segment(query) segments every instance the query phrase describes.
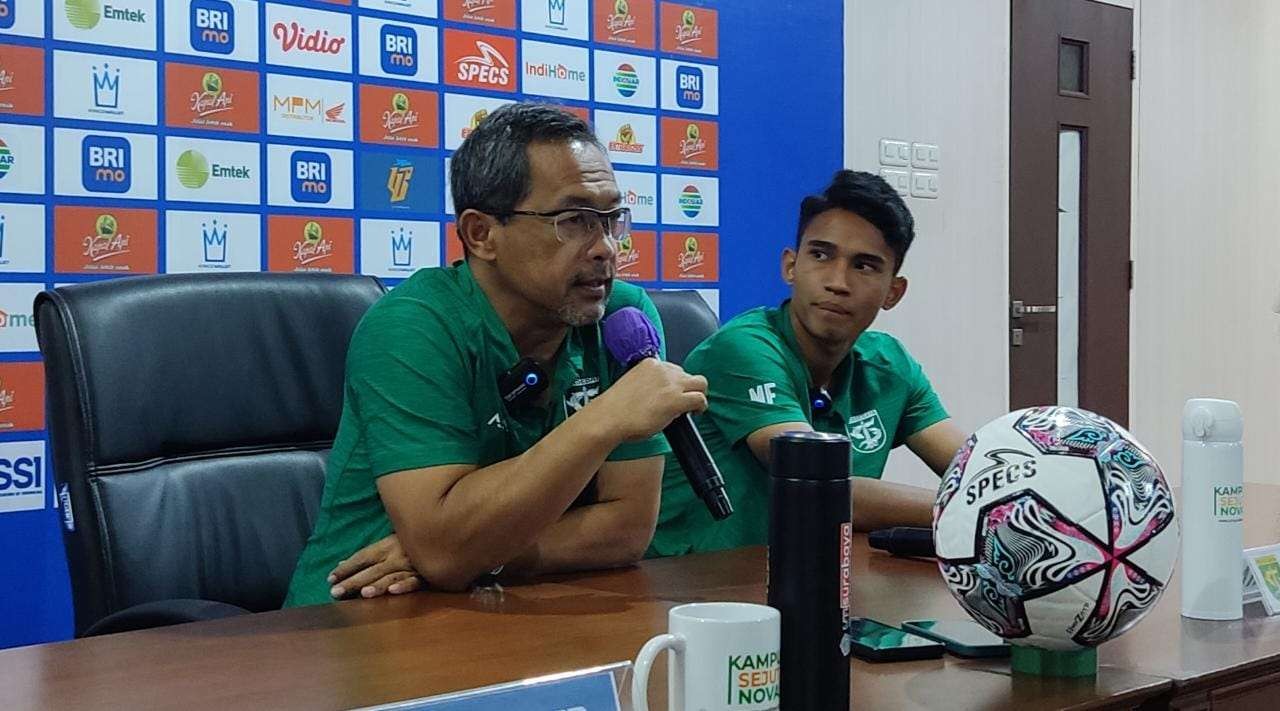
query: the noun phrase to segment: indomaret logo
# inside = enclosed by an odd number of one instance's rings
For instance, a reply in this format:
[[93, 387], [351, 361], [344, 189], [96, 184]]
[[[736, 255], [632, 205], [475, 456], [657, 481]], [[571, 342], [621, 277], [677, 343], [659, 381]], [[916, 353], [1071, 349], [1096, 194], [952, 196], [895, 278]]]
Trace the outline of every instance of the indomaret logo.
[[[297, 202], [322, 204], [330, 201], [332, 192], [331, 161], [327, 154], [313, 151], [294, 151], [291, 157], [291, 191], [292, 199]], [[317, 223], [316, 230], [320, 229]]]
[[96, 192], [123, 193], [131, 188], [131, 147], [129, 141], [123, 138], [114, 136], [88, 135], [82, 139], [82, 183], [85, 190]]
[[206, 72], [202, 77], [200, 89], [191, 93], [191, 109], [196, 116], [202, 118], [233, 110], [234, 93], [224, 91], [222, 78], [217, 72]]
[[235, 49], [234, 22], [234, 6], [224, 0], [192, 0], [190, 7], [190, 44], [195, 51], [223, 54], [232, 54]]
[[628, 123], [620, 126], [615, 139], [609, 142], [608, 147], [610, 151], [616, 152], [640, 154], [644, 152], [645, 144], [637, 142], [636, 136], [632, 126]]
[[380, 57], [382, 70], [389, 74], [408, 76], [414, 75], [417, 70], [417, 34], [415, 30], [409, 27], [388, 24], [382, 26], [380, 34], [381, 40], [381, 52]]
[[92, 262], [97, 262], [124, 254], [129, 252], [130, 237], [119, 232], [116, 218], [110, 214], [102, 214], [96, 219], [94, 234], [83, 237], [83, 255]]
[[477, 54], [460, 57], [456, 62], [458, 79], [462, 81], [504, 87], [510, 83], [511, 75], [510, 64], [500, 51], [487, 42], [475, 39]]
[[323, 227], [317, 221], [307, 221], [304, 226], [302, 239], [294, 243], [293, 256], [299, 265], [310, 264], [331, 257], [333, 250], [333, 241], [323, 239]]

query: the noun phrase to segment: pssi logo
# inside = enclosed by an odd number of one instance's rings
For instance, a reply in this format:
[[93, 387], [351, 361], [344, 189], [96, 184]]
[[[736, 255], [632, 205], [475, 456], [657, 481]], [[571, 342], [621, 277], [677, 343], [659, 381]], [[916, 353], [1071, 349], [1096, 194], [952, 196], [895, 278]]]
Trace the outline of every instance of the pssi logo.
[[389, 74], [412, 76], [417, 72], [417, 34], [413, 28], [388, 24], [382, 26], [380, 34], [381, 38], [381, 66], [383, 71]]
[[128, 192], [131, 186], [131, 148], [128, 140], [120, 137], [93, 135], [86, 135], [82, 142], [82, 182], [84, 189], [93, 192], [123, 193]]
[[332, 168], [330, 158], [327, 154], [313, 151], [294, 151], [291, 157], [291, 194], [294, 202], [326, 204], [331, 199], [332, 187]]
[[234, 7], [224, 0], [192, 0], [190, 8], [190, 44], [195, 51], [223, 54], [230, 54], [235, 50], [234, 23]]

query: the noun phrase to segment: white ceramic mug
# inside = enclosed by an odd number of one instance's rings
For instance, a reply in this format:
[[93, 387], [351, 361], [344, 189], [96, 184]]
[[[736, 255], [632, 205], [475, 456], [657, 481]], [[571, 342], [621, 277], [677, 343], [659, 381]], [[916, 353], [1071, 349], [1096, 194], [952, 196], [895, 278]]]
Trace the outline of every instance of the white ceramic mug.
[[683, 604], [669, 610], [669, 633], [654, 637], [643, 646], [636, 659], [632, 687], [633, 711], [648, 711], [647, 693], [650, 671], [658, 653], [668, 649], [668, 689], [670, 709], [674, 711], [770, 711], [780, 708], [780, 612], [765, 605], [730, 602]]

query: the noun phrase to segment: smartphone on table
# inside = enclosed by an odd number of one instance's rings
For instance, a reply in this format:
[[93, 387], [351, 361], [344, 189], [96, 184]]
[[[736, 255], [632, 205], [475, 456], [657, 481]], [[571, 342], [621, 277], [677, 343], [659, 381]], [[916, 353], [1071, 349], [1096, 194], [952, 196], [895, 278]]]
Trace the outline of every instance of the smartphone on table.
[[903, 661], [938, 658], [942, 656], [945, 648], [943, 644], [928, 638], [867, 618], [854, 618], [849, 621], [850, 653], [854, 656], [872, 662]]
[[913, 633], [942, 643], [950, 653], [963, 657], [1004, 657], [1010, 654], [1008, 643], [973, 620], [943, 620], [923, 619], [903, 622], [902, 628]]

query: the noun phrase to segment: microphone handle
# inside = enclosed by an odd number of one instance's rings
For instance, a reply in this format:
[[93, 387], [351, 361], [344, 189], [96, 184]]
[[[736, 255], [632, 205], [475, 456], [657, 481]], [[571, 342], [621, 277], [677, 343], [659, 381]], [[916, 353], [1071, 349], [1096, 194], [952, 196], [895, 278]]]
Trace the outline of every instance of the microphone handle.
[[671, 422], [663, 431], [674, 454], [695, 493], [704, 501], [715, 520], [722, 520], [734, 512], [726, 493], [724, 481], [716, 465], [710, 456], [698, 430], [689, 413], [683, 413]]

